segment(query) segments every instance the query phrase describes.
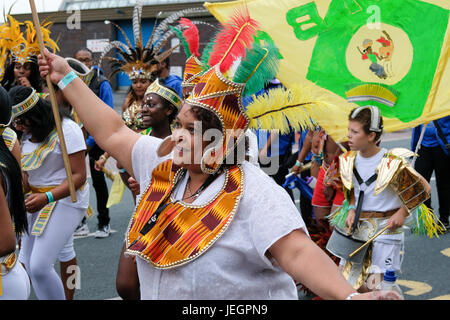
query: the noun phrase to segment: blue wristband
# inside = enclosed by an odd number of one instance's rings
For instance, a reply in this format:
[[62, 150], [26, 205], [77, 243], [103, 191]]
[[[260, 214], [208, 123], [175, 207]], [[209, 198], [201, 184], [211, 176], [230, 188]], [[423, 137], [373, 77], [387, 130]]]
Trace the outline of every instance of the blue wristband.
[[356, 207], [354, 205], [350, 205], [348, 208], [348, 210], [352, 209], [356, 210]]
[[295, 166], [300, 166], [298, 167], [303, 166], [304, 166], [303, 162], [301, 162], [298, 160], [296, 160]]
[[71, 71], [58, 83], [58, 87], [62, 90], [70, 84], [74, 79], [78, 78], [78, 76], [72, 71]]
[[54, 199], [52, 194], [50, 191], [45, 193], [47, 197], [48, 201], [48, 203], [50, 203], [54, 202]]

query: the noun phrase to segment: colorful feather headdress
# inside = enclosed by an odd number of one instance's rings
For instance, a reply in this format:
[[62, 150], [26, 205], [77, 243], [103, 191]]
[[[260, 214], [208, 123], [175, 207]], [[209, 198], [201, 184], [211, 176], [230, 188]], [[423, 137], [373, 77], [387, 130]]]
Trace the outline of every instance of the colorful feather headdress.
[[[170, 24], [181, 17], [195, 12], [206, 11], [206, 9], [200, 8], [185, 9], [172, 14], [167, 17], [156, 27], [157, 21], [150, 37], [144, 47], [141, 28], [142, 8], [142, 2], [139, 0], [134, 8], [132, 21], [134, 40], [134, 46], [121, 27], [110, 21], [123, 34], [126, 43], [119, 41], [112, 41], [106, 46], [101, 55], [99, 62], [100, 66], [104, 58], [112, 61], [112, 70], [111, 77], [120, 72], [125, 72], [131, 80], [139, 78], [153, 80], [153, 75], [159, 68], [159, 63], [165, 60], [178, 46], [178, 45], [162, 51], [173, 33], [170, 29]], [[117, 49], [121, 59], [104, 56], [113, 49]]]
[[[1, 55], [0, 60], [0, 68], [4, 68], [3, 67], [8, 58], [11, 57], [12, 62], [16, 62], [22, 64], [29, 62], [37, 63], [37, 56], [40, 51], [36, 31], [32, 22], [27, 20], [23, 23], [21, 23], [8, 14], [5, 23], [0, 26], [0, 51]], [[44, 21], [41, 25], [41, 30], [43, 37], [44, 45], [55, 52], [60, 49], [57, 44], [50, 36], [50, 29], [53, 23], [49, 21]], [[26, 37], [20, 29], [21, 25], [26, 25]], [[2, 78], [4, 70], [0, 69], [0, 78]]]
[[[185, 52], [187, 58], [184, 71], [182, 85], [183, 88], [193, 88], [197, 84], [204, 69], [203, 64], [200, 60], [200, 55], [199, 51], [200, 43], [199, 32], [196, 25], [197, 21], [192, 21], [186, 18], [181, 18], [179, 22], [181, 30], [175, 27], [170, 26], [171, 29], [180, 40]], [[202, 24], [206, 24], [210, 26], [214, 29], [216, 29], [214, 25], [202, 22]], [[214, 39], [210, 42], [214, 44]]]
[[[226, 158], [245, 135], [245, 130], [250, 126], [254, 128], [271, 129], [278, 128], [282, 130], [290, 125], [301, 128], [315, 126], [311, 120], [311, 115], [319, 116], [316, 111], [321, 109], [318, 103], [319, 99], [299, 88], [289, 90], [283, 89], [272, 91], [265, 95], [254, 97], [254, 102], [245, 109], [242, 100], [243, 96], [252, 96], [265, 87], [278, 74], [278, 62], [280, 55], [278, 48], [271, 42], [257, 40], [256, 36], [260, 24], [249, 16], [248, 9], [244, 9], [236, 12], [217, 34], [213, 42], [204, 49], [201, 59], [201, 65], [203, 72], [196, 82], [191, 94], [186, 100], [186, 104], [202, 107], [214, 112], [221, 121], [222, 125], [222, 141], [204, 152], [201, 162], [201, 167], [204, 172], [212, 174], [218, 170]], [[161, 150], [169, 150], [162, 145]]]
[[25, 40], [21, 31], [20, 28], [21, 23], [8, 14], [6, 19], [4, 23], [0, 27], [0, 80], [3, 76], [5, 71], [4, 67], [12, 52], [19, 54], [21, 50], [22, 44], [24, 44]]

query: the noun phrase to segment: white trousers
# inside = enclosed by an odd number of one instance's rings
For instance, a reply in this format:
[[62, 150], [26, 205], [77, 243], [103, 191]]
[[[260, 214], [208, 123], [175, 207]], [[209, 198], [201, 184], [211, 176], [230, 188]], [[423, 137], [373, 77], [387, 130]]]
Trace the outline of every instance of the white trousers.
[[[28, 300], [30, 293], [30, 283], [28, 275], [23, 267], [19, 261], [17, 261], [13, 269], [12, 269], [5, 275], [1, 277], [1, 281], [2, 295], [0, 296], [0, 300]], [[2, 257], [0, 260], [4, 259]]]
[[54, 265], [62, 249], [66, 246], [73, 234], [76, 228], [81, 221], [85, 213], [86, 209], [72, 207], [58, 202], [55, 207], [45, 229], [40, 236], [35, 236], [31, 235], [31, 229], [37, 217], [37, 214], [28, 214], [29, 228], [29, 234], [22, 236], [22, 245], [20, 259], [24, 264], [31, 280], [36, 296], [41, 300], [64, 300], [65, 296], [62, 282], [54, 267]]

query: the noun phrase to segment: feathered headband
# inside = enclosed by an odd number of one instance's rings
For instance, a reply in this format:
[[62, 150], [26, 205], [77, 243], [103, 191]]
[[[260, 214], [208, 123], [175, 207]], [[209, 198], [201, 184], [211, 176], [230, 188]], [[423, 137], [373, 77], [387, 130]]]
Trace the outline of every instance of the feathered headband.
[[[167, 50], [162, 51], [173, 32], [167, 33], [170, 24], [185, 15], [196, 12], [206, 12], [206, 9], [200, 8], [195, 8], [183, 10], [175, 13], [166, 18], [157, 26], [155, 21], [155, 27], [148, 41], [144, 47], [141, 28], [142, 8], [142, 4], [139, 0], [134, 8], [132, 21], [134, 40], [134, 46], [131, 42], [122, 28], [114, 23], [110, 22], [123, 34], [126, 43], [119, 41], [112, 41], [106, 46], [101, 55], [99, 62], [100, 66], [104, 58], [112, 61], [112, 71], [109, 78], [120, 72], [125, 72], [131, 80], [139, 78], [144, 79], [152, 79], [154, 74], [159, 68], [159, 63], [165, 60], [179, 45], [172, 47]], [[113, 49], [117, 49], [120, 57], [120, 59], [112, 57], [104, 57]]]

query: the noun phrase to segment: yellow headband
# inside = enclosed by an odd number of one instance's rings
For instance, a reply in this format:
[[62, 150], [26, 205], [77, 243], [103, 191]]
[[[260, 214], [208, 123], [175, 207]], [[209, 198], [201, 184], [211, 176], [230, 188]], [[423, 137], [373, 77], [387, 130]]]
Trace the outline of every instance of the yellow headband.
[[25, 100], [18, 104], [13, 106], [12, 109], [12, 117], [15, 118], [28, 111], [36, 105], [39, 100], [40, 96], [39, 95], [36, 91], [37, 90], [33, 89], [32, 92], [29, 97], [28, 96]]
[[160, 85], [158, 80], [157, 78], [147, 89], [145, 95], [152, 93], [156, 94], [165, 99], [175, 106], [179, 109], [181, 105], [181, 98], [172, 90]]

